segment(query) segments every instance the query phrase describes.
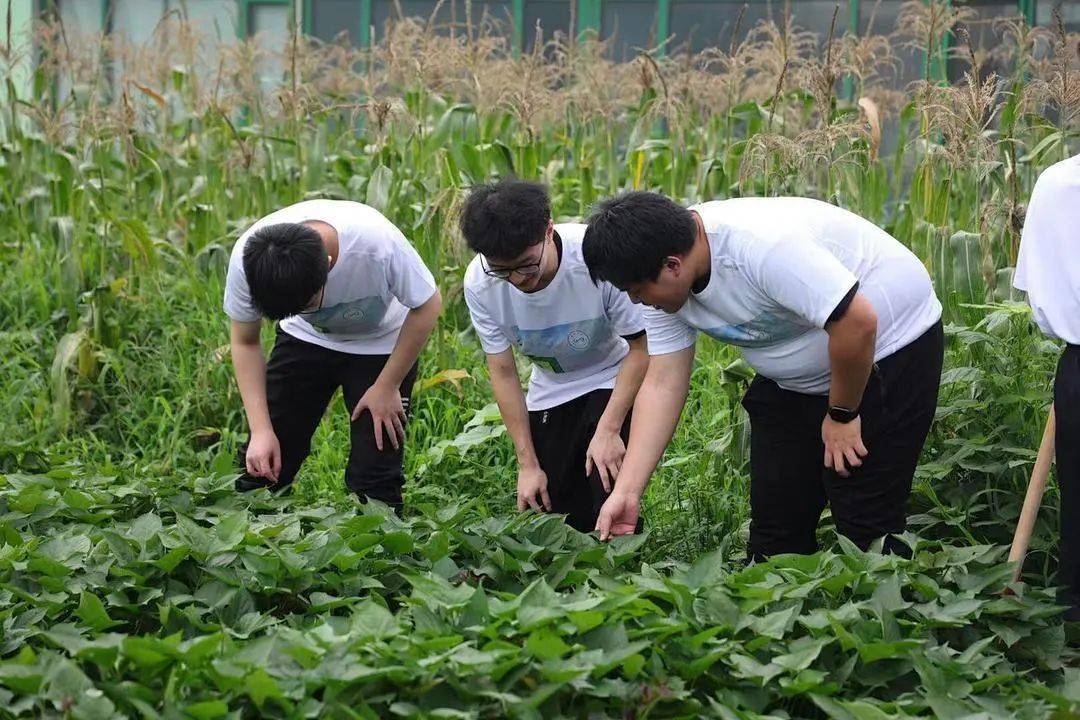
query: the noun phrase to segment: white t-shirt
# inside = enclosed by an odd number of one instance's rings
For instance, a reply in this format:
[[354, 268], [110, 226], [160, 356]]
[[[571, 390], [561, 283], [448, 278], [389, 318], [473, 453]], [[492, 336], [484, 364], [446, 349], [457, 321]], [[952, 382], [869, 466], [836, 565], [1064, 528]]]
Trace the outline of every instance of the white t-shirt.
[[644, 331], [643, 315], [625, 294], [606, 282], [593, 284], [582, 254], [581, 245], [585, 224], [567, 223], [554, 226], [562, 242], [562, 257], [557, 273], [548, 286], [536, 292], [523, 293], [508, 282], [485, 275], [478, 256], [470, 263], [465, 276], [464, 295], [478, 336], [486, 354], [497, 354], [513, 346], [532, 360], [533, 365], [526, 402], [528, 410], [544, 410], [564, 403], [597, 389], [612, 388], [629, 346], [623, 337]]
[[712, 270], [708, 285], [673, 315], [651, 308], [646, 311], [649, 350], [654, 355], [677, 352], [695, 344], [698, 329], [719, 340], [739, 346], [746, 361], [758, 372], [786, 389], [807, 394], [828, 394], [830, 375], [826, 321], [855, 284], [872, 305], [878, 317], [875, 361], [896, 352], [922, 335], [941, 318], [941, 306], [934, 293], [928, 273], [917, 257], [888, 233], [855, 214], [823, 202], [806, 198], [744, 198], [704, 203], [690, 208], [702, 218], [710, 247]]
[[1080, 345], [1080, 154], [1051, 166], [1040, 175], [1033, 190], [1027, 210], [1014, 280], [1015, 287], [1026, 292], [1036, 322], [1045, 333], [1074, 345]]
[[298, 339], [341, 352], [363, 355], [391, 354], [408, 310], [420, 306], [432, 297], [436, 290], [434, 279], [416, 251], [398, 229], [378, 211], [361, 203], [335, 200], [310, 200], [291, 205], [260, 219], [240, 237], [231, 254], [224, 298], [224, 309], [229, 317], [240, 322], [255, 322], [263, 317], [253, 305], [243, 266], [243, 248], [255, 230], [272, 224], [320, 221], [333, 226], [338, 233], [339, 255], [329, 273], [321, 310], [290, 317], [280, 321], [281, 329]]

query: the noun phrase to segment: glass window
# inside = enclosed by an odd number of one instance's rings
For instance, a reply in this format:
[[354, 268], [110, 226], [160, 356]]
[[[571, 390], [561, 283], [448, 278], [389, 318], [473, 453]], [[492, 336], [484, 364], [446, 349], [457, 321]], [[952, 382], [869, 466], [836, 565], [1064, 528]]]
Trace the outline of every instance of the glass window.
[[278, 4], [255, 4], [249, 6], [249, 34], [261, 37], [261, 45], [270, 55], [262, 61], [257, 69], [259, 81], [264, 89], [275, 87], [282, 82], [284, 71], [283, 59], [290, 37], [290, 6]]
[[525, 52], [531, 52], [535, 44], [537, 35], [537, 29], [539, 25], [542, 35], [542, 40], [545, 44], [554, 37], [555, 33], [561, 33], [564, 37], [568, 36], [570, 29], [570, 3], [566, 0], [525, 0], [523, 16], [523, 48]]
[[126, 42], [136, 46], [142, 46], [150, 40], [155, 30], [166, 12], [166, 4], [164, 0], [111, 0], [110, 6], [111, 20], [111, 30], [114, 35], [122, 36]]
[[[862, 5], [859, 24], [860, 34], [889, 35], [895, 31], [902, 0], [880, 0], [880, 2], [866, 2]], [[894, 40], [892, 43], [893, 51], [897, 58], [898, 64], [893, 75], [891, 86], [902, 89], [909, 83], [922, 77], [923, 71], [923, 57], [921, 52], [915, 49], [902, 47], [902, 43]]]
[[[736, 2], [720, 2], [704, 0], [672, 0], [669, 24], [671, 37], [667, 46], [670, 53], [688, 50], [696, 53], [710, 47], [719, 47], [725, 49], [730, 47], [735, 26], [744, 6]], [[770, 17], [770, 2], [753, 2], [747, 4], [739, 28], [740, 38], [744, 38], [749, 30], [762, 20]]]
[[100, 0], [57, 0], [60, 19], [63, 25], [65, 34], [69, 36], [86, 35], [101, 33], [104, 29], [103, 25], [102, 6]]
[[343, 34], [348, 38], [349, 43], [355, 45], [359, 44], [359, 37], [361, 17], [361, 9], [359, 0], [310, 0], [312, 7], [312, 35], [326, 42], [332, 42]]
[[[1008, 42], [1004, 33], [995, 27], [995, 21], [1007, 17], [1020, 18], [1017, 2], [1009, 0], [970, 0], [962, 4], [977, 12], [977, 18], [967, 23], [967, 28], [977, 55], [982, 55]], [[991, 72], [997, 73], [999, 77], [1008, 76], [1013, 68], [1000, 57], [985, 56], [980, 62], [979, 72], [981, 77], [988, 77]], [[957, 81], [963, 77], [963, 73], [970, 69], [971, 64], [966, 52], [962, 55], [949, 60], [947, 64], [947, 73], [950, 81]]]
[[208, 42], [211, 47], [223, 43], [231, 43], [237, 36], [237, 0], [184, 0], [177, 6], [177, 0], [170, 0], [170, 6], [178, 8], [198, 30]]
[[1051, 26], [1053, 22], [1053, 9], [1057, 8], [1068, 33], [1080, 32], [1080, 3], [1073, 0], [1039, 0], [1036, 4], [1036, 25]]
[[[834, 12], [838, 3], [834, 0], [799, 0], [790, 4], [795, 24], [799, 27], [814, 33], [817, 37], [819, 46], [823, 46], [828, 40]], [[848, 30], [850, 14], [850, 2], [841, 1], [837, 12], [834, 33], [836, 39], [841, 38]], [[778, 10], [777, 20], [783, 15]]]
[[[402, 18], [414, 18], [426, 21], [431, 19], [437, 3], [433, 0], [382, 0], [372, 0], [372, 25], [377, 38], [383, 37], [388, 22]], [[447, 3], [443, 3], [433, 21], [438, 25], [445, 25], [451, 21], [451, 13]]]
[[624, 61], [632, 59], [646, 49], [650, 49], [656, 45], [658, 6], [657, 0], [602, 0], [601, 37], [609, 42], [609, 56], [618, 61]]

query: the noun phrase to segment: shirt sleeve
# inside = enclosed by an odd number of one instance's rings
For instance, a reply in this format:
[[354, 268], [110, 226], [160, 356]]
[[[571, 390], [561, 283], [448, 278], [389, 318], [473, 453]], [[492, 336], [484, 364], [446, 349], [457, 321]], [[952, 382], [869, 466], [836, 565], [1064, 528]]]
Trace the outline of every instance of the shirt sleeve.
[[242, 256], [243, 242], [238, 242], [230, 258], [226, 280], [223, 305], [224, 312], [233, 320], [239, 322], [255, 322], [261, 320], [262, 315], [255, 307], [251, 298], [250, 290], [243, 267]]
[[400, 232], [395, 232], [390, 242], [391, 250], [386, 266], [386, 275], [390, 292], [405, 306], [411, 309], [421, 306], [433, 296], [437, 288], [432, 274], [426, 266], [416, 250]]
[[777, 303], [803, 318], [817, 328], [824, 328], [831, 315], [857, 282], [856, 276], [828, 251], [811, 242], [786, 241], [775, 244], [765, 252], [754, 266], [748, 268], [752, 279], [765, 294]]
[[648, 351], [651, 356], [674, 353], [693, 346], [696, 342], [697, 336], [697, 330], [690, 326], [676, 315], [667, 313], [653, 308], [648, 308], [643, 313], [646, 328]]
[[510, 347], [511, 343], [502, 329], [494, 320], [481, 301], [473, 292], [466, 288], [464, 292], [466, 303], [470, 313], [471, 320], [484, 352], [489, 355], [501, 353]]
[[630, 336], [641, 333], [645, 328], [645, 321], [641, 306], [634, 304], [626, 293], [618, 289], [605, 281], [602, 285], [605, 313], [612, 324], [617, 335], [624, 336]]

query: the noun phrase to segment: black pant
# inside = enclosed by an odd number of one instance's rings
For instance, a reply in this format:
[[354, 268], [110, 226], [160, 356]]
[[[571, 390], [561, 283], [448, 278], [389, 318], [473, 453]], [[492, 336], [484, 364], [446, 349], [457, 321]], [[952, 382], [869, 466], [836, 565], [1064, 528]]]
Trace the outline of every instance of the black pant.
[[1070, 619], [1080, 620], [1080, 346], [1069, 345], [1059, 360], [1054, 386], [1054, 403], [1056, 418], [1056, 448], [1057, 476], [1060, 494], [1060, 518], [1061, 534], [1058, 584], [1063, 586], [1061, 603], [1071, 606]]
[[[282, 461], [278, 484], [271, 485], [263, 478], [253, 477], [244, 472], [247, 444], [241, 447], [238, 456], [242, 474], [235, 482], [236, 490], [245, 491], [268, 486], [275, 490], [282, 490], [291, 484], [310, 449], [311, 438], [338, 387], [342, 388], [348, 413], [378, 377], [388, 359], [388, 355], [358, 355], [331, 350], [293, 337], [279, 328], [267, 367], [266, 388], [271, 423], [280, 444]], [[362, 499], [373, 498], [400, 508], [404, 478], [402, 467], [403, 448], [395, 450], [385, 435], [382, 452], [376, 448], [371, 413], [365, 412], [350, 425], [351, 447], [344, 475], [346, 486]], [[414, 364], [399, 388], [407, 411], [417, 369]]]
[[[567, 524], [582, 532], [594, 531], [600, 509], [608, 495], [595, 468], [590, 475], [585, 472], [586, 452], [613, 391], [606, 389], [598, 389], [553, 408], [529, 412], [531, 436], [539, 463], [548, 480], [548, 490], [553, 512], [567, 514]], [[624, 443], [628, 442], [631, 417], [629, 412], [620, 431]]]
[[[785, 391], [774, 382], [758, 375], [742, 400], [751, 420], [751, 520], [749, 554], [754, 560], [781, 553], [812, 553], [817, 549], [816, 528], [826, 502], [830, 503], [837, 530], [865, 549], [875, 538], [905, 531], [906, 505], [918, 459], [935, 413], [944, 353], [943, 329], [940, 321], [909, 345], [876, 363], [865, 390], [861, 408], [862, 438], [869, 452], [861, 467], [853, 469], [847, 479], [824, 467], [824, 447], [820, 431], [828, 406], [828, 397]], [[906, 546], [891, 537], [886, 539], [885, 550], [906, 554]]]

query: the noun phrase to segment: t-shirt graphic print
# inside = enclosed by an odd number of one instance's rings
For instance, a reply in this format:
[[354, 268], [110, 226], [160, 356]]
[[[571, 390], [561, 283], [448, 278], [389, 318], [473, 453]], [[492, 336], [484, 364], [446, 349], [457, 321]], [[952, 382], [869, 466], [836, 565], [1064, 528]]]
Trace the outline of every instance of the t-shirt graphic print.
[[516, 338], [512, 344], [521, 349], [521, 353], [553, 373], [563, 374], [601, 365], [607, 358], [620, 351], [625, 342], [615, 332], [607, 317], [593, 317], [533, 330], [523, 330], [515, 326], [512, 330]]
[[485, 275], [479, 256], [473, 260], [466, 273], [464, 294], [475, 330], [485, 353], [496, 354], [514, 346], [534, 364], [525, 401], [529, 410], [549, 409], [597, 389], [614, 387], [616, 377], [629, 348], [623, 337], [640, 333], [644, 328], [643, 314], [627, 295], [607, 283], [593, 284], [580, 249], [585, 226], [576, 222], [555, 225], [562, 247], [562, 253], [559, 269], [549, 285], [534, 293], [523, 293], [508, 282]]
[[303, 318], [318, 331], [325, 334], [356, 334], [369, 332], [378, 327], [385, 315], [388, 307], [380, 296], [360, 298], [352, 301], [343, 302], [312, 312], [302, 314]]
[[794, 313], [765, 311], [752, 319], [741, 323], [702, 328], [702, 332], [719, 341], [745, 348], [757, 348], [789, 340], [805, 333], [810, 327]]
[[229, 317], [239, 322], [254, 322], [262, 318], [252, 301], [243, 266], [243, 251], [247, 241], [259, 229], [273, 224], [318, 221], [334, 227], [338, 234], [339, 250], [336, 262], [330, 270], [322, 298], [323, 308], [286, 318], [279, 324], [283, 331], [299, 339], [334, 350], [355, 354], [378, 355], [391, 353], [409, 309], [419, 307], [432, 297], [436, 290], [434, 279], [416, 251], [400, 231], [378, 211], [361, 203], [331, 200], [310, 200], [286, 207], [259, 220], [242, 235], [231, 255], [226, 284], [224, 308]]

